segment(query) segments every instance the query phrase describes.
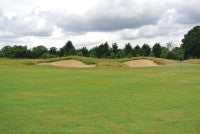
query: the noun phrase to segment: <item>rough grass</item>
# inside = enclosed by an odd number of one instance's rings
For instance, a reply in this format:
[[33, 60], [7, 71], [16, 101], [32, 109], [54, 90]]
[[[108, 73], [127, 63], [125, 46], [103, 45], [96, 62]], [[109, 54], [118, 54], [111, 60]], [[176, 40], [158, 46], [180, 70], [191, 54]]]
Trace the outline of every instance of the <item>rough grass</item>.
[[126, 66], [122, 63], [124, 62], [132, 60], [147, 59], [154, 61], [156, 64], [160, 65], [164, 65], [172, 63], [176, 63], [179, 61], [163, 59], [159, 58], [149, 57], [135, 57], [131, 58], [113, 59], [103, 59], [93, 58], [85, 57], [73, 56], [69, 56], [67, 57], [63, 57], [48, 59], [10, 59], [0, 58], [0, 65], [35, 65], [39, 63], [51, 62], [63, 60], [71, 60], [71, 59], [80, 61], [84, 63], [89, 65], [92, 64], [96, 64], [98, 66], [119, 66], [117, 67], [122, 66]]
[[134, 60], [145, 59], [150, 60], [154, 62], [159, 65], [164, 65], [172, 63], [176, 63], [179, 61], [174, 60], [162, 59], [162, 58], [148, 57], [135, 57], [131, 58], [128, 58], [118, 59], [119, 62], [124, 62]]
[[119, 67], [123, 67], [127, 66], [122, 63], [124, 62], [133, 60], [146, 59], [151, 60], [157, 64], [160, 65], [167, 65], [174, 64], [185, 63], [196, 64], [200, 64], [200, 60], [198, 59], [186, 60], [181, 62], [181, 61], [165, 59], [152, 57], [134, 57], [130, 58], [112, 59], [103, 59], [93, 58], [85, 57], [73, 56], [69, 56], [67, 57], [62, 57], [47, 59], [12, 59], [0, 58], [0, 65], [13, 65], [17, 66], [30, 65], [36, 65], [40, 63], [45, 63], [63, 60], [77, 60], [89, 65], [94, 64], [97, 66], [110, 66]]
[[200, 59], [188, 59], [190, 60], [185, 60], [184, 63], [199, 64], [200, 64]]
[[117, 60], [113, 59], [102, 59], [92, 58], [84, 57], [74, 56], [70, 56], [68, 57], [63, 57], [48, 59], [12, 59], [0, 58], [0, 65], [35, 65], [41, 63], [45, 63], [57, 61], [64, 60], [71, 60], [71, 59], [80, 61], [84, 63], [89, 65], [94, 64], [96, 64], [98, 66], [122, 66], [124, 65]]
[[38, 64], [36, 63], [40, 60], [36, 59], [14, 59], [0, 58], [0, 65], [13, 65], [17, 66], [24, 65], [33, 65]]
[[50, 62], [64, 60], [71, 60], [69, 59], [77, 60], [81, 61], [86, 64], [96, 64], [98, 66], [123, 66], [118, 60], [112, 59], [104, 59], [92, 58], [84, 57], [74, 56], [71, 56], [67, 57], [57, 58], [42, 60], [40, 60], [39, 63], [46, 62]]
[[49, 66], [30, 65], [29, 61], [36, 63], [42, 60], [18, 60], [0, 59], [0, 131], [2, 134], [13, 133], [19, 134], [32, 133], [93, 133], [97, 134], [134, 133], [138, 134], [145, 133], [165, 133], [196, 134], [200, 133], [200, 76], [200, 65], [187, 63], [181, 64], [170, 64], [166, 66], [162, 66], [146, 68], [135, 68], [119, 67], [101, 66], [94, 68], [64, 68]]
[[152, 57], [137, 57], [129, 58], [113, 59], [104, 59], [90, 58], [86, 57], [72, 56], [68, 56], [70, 57], [57, 58], [42, 60], [38, 61], [41, 62], [51, 62], [55, 61], [64, 60], [72, 59], [81, 61], [87, 64], [96, 64], [98, 66], [126, 66], [122, 63], [128, 61], [133, 60], [146, 59], [151, 60], [157, 64], [160, 65], [164, 65], [172, 63], [176, 63], [180, 61], [178, 61], [165, 59]]

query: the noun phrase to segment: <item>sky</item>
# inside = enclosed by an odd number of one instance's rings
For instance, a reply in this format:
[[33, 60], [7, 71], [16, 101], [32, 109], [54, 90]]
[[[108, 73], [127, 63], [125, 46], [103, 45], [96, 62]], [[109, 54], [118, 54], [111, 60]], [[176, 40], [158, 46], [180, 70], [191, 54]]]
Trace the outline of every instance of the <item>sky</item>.
[[40, 45], [43, 45], [49, 48], [52, 46], [59, 48], [63, 46], [68, 40], [71, 40], [76, 48], [80, 48], [84, 46], [90, 48], [107, 41], [110, 44], [117, 42], [120, 47], [124, 47], [125, 43], [131, 43], [133, 46], [147, 43], [152, 46], [155, 42], [160, 42], [163, 46], [170, 41], [179, 46], [185, 34], [193, 27], [200, 24], [200, 9], [199, 11], [200, 0], [0, 0], [0, 48], [6, 45], [26, 45], [30, 48]]

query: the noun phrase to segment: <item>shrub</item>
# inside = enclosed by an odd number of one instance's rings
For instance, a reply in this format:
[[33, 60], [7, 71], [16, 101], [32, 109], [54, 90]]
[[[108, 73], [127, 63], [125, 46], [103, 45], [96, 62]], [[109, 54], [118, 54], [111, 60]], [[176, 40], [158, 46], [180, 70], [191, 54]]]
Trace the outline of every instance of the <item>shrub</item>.
[[46, 53], [45, 53], [40, 57], [43, 59], [56, 58], [57, 56], [52, 54]]
[[36, 64], [32, 61], [27, 61], [23, 63], [26, 65], [32, 65]]
[[3, 53], [0, 51], [0, 58], [4, 58], [5, 57]]

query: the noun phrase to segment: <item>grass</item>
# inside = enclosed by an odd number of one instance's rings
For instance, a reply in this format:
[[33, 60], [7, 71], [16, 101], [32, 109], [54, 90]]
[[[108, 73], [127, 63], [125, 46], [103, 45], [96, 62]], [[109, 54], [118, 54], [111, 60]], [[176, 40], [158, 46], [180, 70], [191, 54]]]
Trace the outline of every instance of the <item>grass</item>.
[[92, 61], [100, 66], [94, 68], [64, 68], [49, 66], [35, 65], [44, 60], [20, 60], [0, 59], [0, 131], [2, 134], [13, 133], [17, 133], [21, 134], [26, 133], [92, 133], [98, 134], [133, 133], [143, 134], [144, 133], [163, 133], [198, 134], [200, 130], [200, 64], [191, 64], [187, 62], [178, 62], [175, 64], [168, 64], [164, 66], [145, 68], [139, 68], [117, 67], [123, 61], [128, 59], [115, 60], [83, 59], [82, 60]]
[[51, 62], [63, 60], [72, 60], [70, 59], [81, 61], [88, 65], [92, 64], [96, 64], [98, 66], [110, 66], [121, 67], [126, 66], [122, 63], [124, 62], [132, 60], [145, 59], [151, 60], [157, 64], [160, 65], [164, 65], [172, 63], [176, 63], [180, 61], [163, 59], [159, 58], [151, 57], [136, 57], [130, 58], [112, 59], [103, 59], [93, 58], [85, 57], [73, 56], [69, 56], [67, 57], [61, 57], [49, 59], [12, 59], [0, 58], [0, 65], [35, 65], [39, 63], [42, 63], [47, 62], [45, 63]]
[[200, 59], [188, 59], [190, 60], [185, 60], [184, 63], [199, 64], [200, 64]]
[[39, 63], [44, 62], [50, 62], [62, 60], [68, 60], [72, 59], [81, 61], [87, 64], [96, 64], [98, 66], [125, 66], [121, 63], [132, 60], [145, 59], [151, 60], [157, 64], [160, 65], [165, 65], [171, 63], [175, 63], [179, 61], [164, 59], [152, 57], [135, 57], [129, 58], [113, 59], [104, 59], [90, 58], [75, 56], [68, 56], [70, 57], [65, 57], [49, 59], [42, 60], [38, 61]]

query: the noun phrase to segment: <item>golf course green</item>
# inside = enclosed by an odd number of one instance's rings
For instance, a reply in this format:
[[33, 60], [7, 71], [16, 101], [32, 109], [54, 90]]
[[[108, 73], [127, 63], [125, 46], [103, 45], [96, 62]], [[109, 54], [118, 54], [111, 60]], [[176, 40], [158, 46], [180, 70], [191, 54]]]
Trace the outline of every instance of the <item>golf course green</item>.
[[[144, 134], [149, 133], [194, 134], [200, 133], [200, 60], [195, 61], [171, 62], [167, 64], [153, 67], [137, 68], [132, 68], [120, 65], [122, 61], [118, 60], [107, 60], [97, 61], [93, 59], [85, 60], [85, 63], [91, 64], [99, 62], [97, 67], [87, 68], [66, 68], [47, 65], [39, 65], [35, 64], [43, 61], [38, 60], [22, 60], [0, 59], [0, 133], [5, 134], [32, 134], [39, 133], [43, 134], [48, 133], [57, 133], [108, 134]], [[111, 65], [106, 63], [112, 63]]]

